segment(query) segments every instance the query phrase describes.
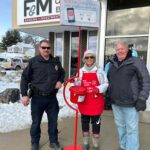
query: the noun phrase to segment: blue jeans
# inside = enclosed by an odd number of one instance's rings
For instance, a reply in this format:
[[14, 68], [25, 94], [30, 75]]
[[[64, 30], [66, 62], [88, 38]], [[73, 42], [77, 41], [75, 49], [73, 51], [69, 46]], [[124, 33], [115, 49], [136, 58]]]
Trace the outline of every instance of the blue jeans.
[[112, 105], [113, 112], [116, 125], [118, 130], [119, 138], [119, 143], [121, 148], [127, 150], [138, 150], [139, 148], [139, 135], [138, 130], [139, 123], [138, 125], [139, 119], [139, 114], [134, 107], [123, 107], [115, 105]]

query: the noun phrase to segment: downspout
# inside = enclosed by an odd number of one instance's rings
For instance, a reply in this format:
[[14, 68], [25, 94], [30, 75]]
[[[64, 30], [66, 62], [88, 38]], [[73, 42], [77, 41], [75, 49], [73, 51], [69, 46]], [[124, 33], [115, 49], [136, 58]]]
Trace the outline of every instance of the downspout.
[[107, 0], [99, 0], [100, 2], [101, 15], [100, 16], [100, 26], [98, 30], [98, 38], [99, 36], [98, 41], [98, 56], [97, 61], [98, 59], [98, 63], [103, 69], [104, 67], [104, 59], [105, 43], [105, 37], [106, 25], [107, 9]]

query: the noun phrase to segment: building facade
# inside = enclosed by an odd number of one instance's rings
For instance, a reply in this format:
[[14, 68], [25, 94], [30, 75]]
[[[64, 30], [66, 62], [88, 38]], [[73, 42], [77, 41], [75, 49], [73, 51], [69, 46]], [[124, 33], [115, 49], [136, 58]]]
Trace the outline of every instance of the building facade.
[[[96, 27], [81, 27], [80, 42], [81, 58], [85, 49], [91, 49], [95, 51], [97, 55], [97, 60], [100, 66], [103, 68], [108, 59], [115, 51], [114, 47], [114, 43], [117, 39], [121, 39], [128, 43], [130, 48], [136, 49], [139, 55], [145, 62], [150, 72], [150, 0], [132, 0], [128, 1], [124, 0], [92, 0], [100, 2], [100, 12], [99, 16], [100, 20], [100, 24], [98, 28]], [[13, 14], [12, 12], [13, 20], [13, 28], [27, 33], [40, 36], [50, 40], [52, 47], [54, 56], [59, 56], [62, 63], [66, 71], [66, 78], [70, 77], [75, 75], [77, 71], [78, 49], [79, 38], [79, 28], [76, 26], [69, 26], [61, 25], [60, 20], [60, 0], [34, 0], [30, 1], [18, 0], [13, 0]], [[150, 110], [150, 99], [148, 102], [148, 110]], [[23, 13], [23, 17], [21, 16]], [[67, 0], [72, 1], [74, 0]], [[81, 63], [82, 66], [82, 60]]]

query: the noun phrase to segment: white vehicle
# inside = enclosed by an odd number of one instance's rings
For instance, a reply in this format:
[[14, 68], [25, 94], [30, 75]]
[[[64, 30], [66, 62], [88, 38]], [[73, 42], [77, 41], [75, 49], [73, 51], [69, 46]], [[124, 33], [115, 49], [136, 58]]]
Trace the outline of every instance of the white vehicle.
[[28, 60], [23, 58], [7, 58], [9, 59], [5, 58], [0, 58], [0, 66], [5, 69], [12, 69], [19, 70], [23, 69], [27, 66]]

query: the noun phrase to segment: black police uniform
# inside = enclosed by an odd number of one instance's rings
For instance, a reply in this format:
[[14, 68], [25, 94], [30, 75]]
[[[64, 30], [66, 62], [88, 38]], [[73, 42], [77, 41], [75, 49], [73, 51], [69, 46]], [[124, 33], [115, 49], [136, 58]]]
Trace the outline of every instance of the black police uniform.
[[59, 80], [62, 84], [64, 81], [65, 73], [58, 58], [55, 58], [50, 55], [50, 56], [49, 60], [45, 60], [41, 55], [39, 55], [30, 59], [28, 65], [24, 70], [21, 77], [21, 86], [20, 84], [21, 92], [22, 96], [27, 96], [28, 94], [28, 88], [30, 83], [31, 97], [32, 97], [31, 102], [31, 108], [32, 124], [30, 132], [31, 136], [31, 143], [39, 143], [41, 130], [40, 127], [41, 121], [44, 111], [47, 113], [48, 121], [48, 127], [49, 139], [51, 143], [57, 143], [58, 141], [58, 137], [57, 122], [59, 109], [58, 102], [56, 96], [58, 90], [54, 88], [56, 84]]

